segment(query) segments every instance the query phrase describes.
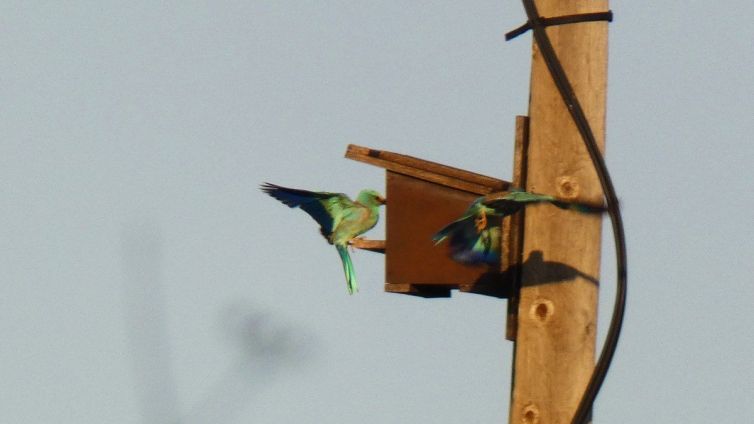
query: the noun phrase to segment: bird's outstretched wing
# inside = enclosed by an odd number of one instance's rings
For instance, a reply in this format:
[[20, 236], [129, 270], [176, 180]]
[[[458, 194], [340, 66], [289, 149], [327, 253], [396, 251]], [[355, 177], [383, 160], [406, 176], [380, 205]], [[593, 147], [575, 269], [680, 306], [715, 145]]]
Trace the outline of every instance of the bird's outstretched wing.
[[467, 264], [478, 264], [482, 263], [493, 264], [499, 263], [500, 257], [500, 247], [501, 219], [494, 217], [489, 218], [482, 229], [478, 224], [478, 217], [472, 215], [457, 220], [440, 230], [433, 238], [436, 245], [447, 239], [450, 255], [456, 261]]
[[602, 205], [593, 205], [580, 203], [560, 201], [561, 200], [554, 200], [549, 202], [557, 207], [562, 209], [578, 211], [578, 212], [592, 214], [598, 214], [605, 213], [608, 209]]
[[549, 202], [557, 201], [554, 197], [550, 196], [527, 192], [518, 190], [504, 192], [494, 193], [483, 198], [480, 201], [483, 205], [493, 210], [496, 215], [507, 216], [512, 214], [522, 209], [525, 205], [530, 203]]
[[572, 210], [584, 213], [603, 213], [607, 209], [602, 205], [593, 205], [562, 200], [557, 199], [553, 196], [527, 192], [516, 189], [506, 192], [494, 193], [483, 198], [482, 204], [490, 208], [494, 209], [496, 213], [502, 216], [507, 216], [521, 209], [525, 204], [547, 202], [561, 209]]
[[298, 189], [289, 188], [269, 183], [262, 183], [261, 190], [290, 207], [293, 208], [299, 207], [313, 217], [321, 227], [321, 232], [324, 237], [329, 238], [333, 231], [337, 226], [347, 210], [355, 206], [353, 202], [344, 193], [320, 192], [316, 192]]
[[436, 245], [447, 239], [451, 257], [456, 261], [467, 264], [478, 264], [482, 263], [495, 264], [500, 261], [500, 250], [501, 218], [488, 212], [487, 208], [482, 203], [481, 197], [469, 207], [461, 218], [449, 224], [437, 232], [432, 238]]
[[476, 199], [458, 220], [452, 222], [435, 234], [433, 240], [437, 244], [447, 239], [451, 257], [457, 261], [468, 264], [477, 264], [481, 263], [494, 264], [499, 263], [501, 248], [501, 234], [502, 218], [514, 214], [529, 204], [546, 202], [562, 209], [569, 209], [584, 213], [601, 213], [605, 211], [604, 207], [564, 201], [558, 199], [552, 196], [528, 192], [514, 189], [510, 191], [494, 193], [487, 196]]

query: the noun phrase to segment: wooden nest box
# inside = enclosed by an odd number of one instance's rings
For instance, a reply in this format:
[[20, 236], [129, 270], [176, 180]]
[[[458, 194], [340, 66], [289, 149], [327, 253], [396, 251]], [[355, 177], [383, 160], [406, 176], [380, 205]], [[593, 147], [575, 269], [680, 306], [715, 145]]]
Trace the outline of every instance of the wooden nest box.
[[349, 144], [345, 157], [386, 169], [386, 241], [365, 240], [357, 241], [355, 247], [385, 253], [386, 275], [385, 291], [428, 297], [449, 297], [452, 289], [504, 298], [509, 297], [514, 289], [517, 258], [513, 253], [520, 250], [520, 239], [508, 217], [503, 221], [502, 254], [500, 267], [485, 265], [465, 265], [450, 259], [447, 242], [435, 246], [432, 238], [435, 233], [449, 223], [459, 218], [476, 198], [494, 192], [507, 190], [512, 186], [509, 182], [408, 156]]

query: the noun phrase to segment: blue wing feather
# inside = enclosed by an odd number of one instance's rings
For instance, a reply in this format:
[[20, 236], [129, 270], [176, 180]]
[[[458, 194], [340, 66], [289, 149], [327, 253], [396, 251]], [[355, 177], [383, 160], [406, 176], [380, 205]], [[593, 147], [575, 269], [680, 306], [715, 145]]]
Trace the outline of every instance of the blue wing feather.
[[293, 208], [299, 207], [310, 215], [320, 225], [322, 233], [326, 238], [330, 236], [336, 223], [335, 216], [353, 202], [344, 194], [340, 193], [320, 192], [316, 192], [285, 187], [269, 183], [265, 183], [261, 185], [261, 190], [290, 207]]
[[481, 231], [477, 231], [475, 221], [476, 215], [467, 215], [453, 222], [436, 233], [433, 238], [436, 244], [448, 238], [448, 244], [451, 257], [457, 261], [468, 264], [477, 264], [481, 263], [494, 264], [499, 263], [500, 257], [500, 219], [489, 217], [488, 225]]

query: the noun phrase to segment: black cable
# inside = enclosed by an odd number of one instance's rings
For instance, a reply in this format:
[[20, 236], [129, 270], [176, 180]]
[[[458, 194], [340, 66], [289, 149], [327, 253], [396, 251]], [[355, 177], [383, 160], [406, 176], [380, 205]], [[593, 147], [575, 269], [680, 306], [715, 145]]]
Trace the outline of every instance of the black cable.
[[[604, 21], [611, 22], [613, 17], [611, 11], [601, 12], [578, 14], [547, 18], [539, 18], [544, 26], [562, 25], [585, 22]], [[506, 42], [526, 32], [532, 28], [528, 20], [525, 24], [505, 34]]]
[[522, 0], [536, 42], [553, 79], [581, 135], [598, 175], [607, 204], [608, 214], [611, 220], [615, 243], [617, 267], [617, 288], [614, 309], [604, 345], [598, 361], [571, 423], [576, 424], [585, 424], [590, 417], [592, 406], [604, 380], [615, 352], [620, 335], [625, 309], [627, 285], [627, 262], [624, 230], [616, 193], [607, 168], [589, 124], [546, 32], [533, 0]]

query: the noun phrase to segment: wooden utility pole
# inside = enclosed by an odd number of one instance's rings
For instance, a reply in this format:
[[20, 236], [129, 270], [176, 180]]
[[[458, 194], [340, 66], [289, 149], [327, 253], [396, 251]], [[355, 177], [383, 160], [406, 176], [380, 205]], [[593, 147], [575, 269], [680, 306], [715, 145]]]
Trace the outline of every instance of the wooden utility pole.
[[[550, 207], [531, 207], [526, 210], [524, 233], [522, 286], [519, 299], [510, 423], [570, 423], [593, 370], [594, 363], [600, 257], [601, 218]], [[531, 81], [529, 141], [526, 190], [592, 204], [601, 203], [602, 193], [596, 173], [581, 137], [559, 93], [535, 43], [533, 50]], [[547, 27], [547, 32], [593, 130], [600, 148], [604, 148], [607, 56], [607, 22], [583, 22], [574, 24]], [[608, 0], [537, 0], [536, 5], [541, 16], [554, 17], [608, 10]]]

